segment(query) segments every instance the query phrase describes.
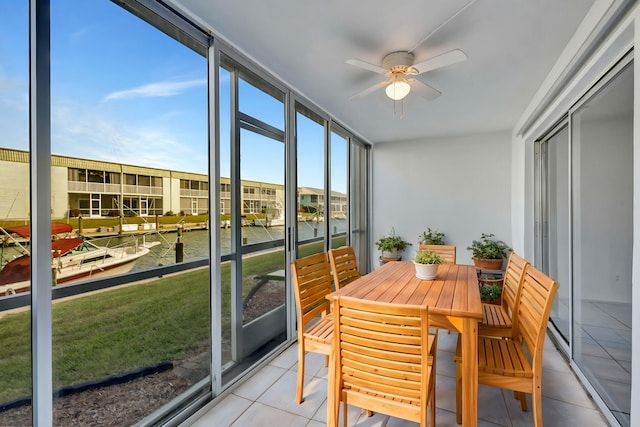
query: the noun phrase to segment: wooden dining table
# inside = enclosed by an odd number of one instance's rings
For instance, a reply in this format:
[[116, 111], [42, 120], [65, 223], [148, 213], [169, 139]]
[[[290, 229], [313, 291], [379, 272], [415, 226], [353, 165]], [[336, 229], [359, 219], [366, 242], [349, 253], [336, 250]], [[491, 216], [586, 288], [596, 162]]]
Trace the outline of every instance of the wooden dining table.
[[[437, 276], [434, 280], [421, 280], [415, 276], [415, 268], [412, 261], [395, 261], [387, 263], [370, 273], [359, 278], [348, 285], [328, 295], [327, 299], [332, 300], [339, 296], [348, 296], [368, 300], [401, 304], [424, 305], [429, 307], [430, 326], [459, 332], [461, 336], [462, 354], [462, 426], [477, 426], [478, 376], [477, 354], [478, 324], [483, 318], [476, 268], [471, 265], [439, 264]], [[335, 377], [335, 366], [331, 366], [328, 384], [327, 425], [334, 426], [335, 412], [339, 410], [339, 403], [334, 395]]]

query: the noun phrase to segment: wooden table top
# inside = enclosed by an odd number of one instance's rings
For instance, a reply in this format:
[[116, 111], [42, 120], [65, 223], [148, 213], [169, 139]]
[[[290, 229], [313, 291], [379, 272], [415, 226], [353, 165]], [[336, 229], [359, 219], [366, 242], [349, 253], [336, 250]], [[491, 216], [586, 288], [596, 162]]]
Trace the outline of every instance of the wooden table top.
[[328, 300], [340, 296], [349, 296], [364, 299], [402, 304], [428, 305], [431, 315], [475, 318], [479, 320], [483, 317], [476, 270], [474, 266], [469, 265], [447, 264], [439, 265], [436, 280], [420, 280], [415, 275], [415, 268], [412, 261], [396, 261], [387, 263], [370, 273], [360, 278], [339, 290], [327, 295]]

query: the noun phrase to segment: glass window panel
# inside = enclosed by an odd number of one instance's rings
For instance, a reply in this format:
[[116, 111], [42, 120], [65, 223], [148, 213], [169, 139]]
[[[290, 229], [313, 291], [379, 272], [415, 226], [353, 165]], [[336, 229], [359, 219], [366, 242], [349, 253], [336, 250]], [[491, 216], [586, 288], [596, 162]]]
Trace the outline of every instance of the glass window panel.
[[545, 206], [545, 228], [543, 232], [545, 241], [543, 268], [546, 273], [558, 281], [560, 287], [556, 296], [550, 317], [551, 321], [568, 342], [569, 338], [571, 276], [570, 275], [570, 205], [569, 190], [570, 186], [569, 175], [569, 129], [566, 125], [544, 143], [545, 157], [545, 176], [544, 180], [546, 184]]
[[151, 182], [151, 177], [146, 175], [140, 175], [138, 178], [138, 185], [147, 187], [150, 186]]
[[[249, 245], [262, 242], [280, 240], [284, 239], [284, 143], [243, 129], [241, 130], [240, 157], [241, 183], [243, 187], [241, 212], [242, 218], [242, 235], [243, 245]], [[275, 194], [269, 195], [262, 192], [263, 188], [273, 189]]]
[[350, 146], [351, 153], [350, 158], [349, 175], [351, 191], [349, 195], [352, 209], [349, 213], [348, 219], [351, 225], [350, 245], [354, 247], [355, 252], [358, 259], [358, 265], [361, 273], [367, 272], [369, 267], [368, 223], [368, 163], [368, 155], [369, 149], [364, 145], [357, 142], [352, 139]]
[[[28, 224], [30, 219], [29, 114], [29, 6], [27, 0], [0, 3], [0, 136], [0, 227], [6, 227]], [[0, 403], [32, 398], [31, 311], [30, 300], [17, 310], [0, 309]], [[0, 237], [0, 269], [4, 268], [8, 262], [27, 253], [29, 240], [12, 233], [11, 238]], [[31, 404], [13, 408], [4, 407], [0, 412], [0, 425], [33, 425]], [[14, 282], [0, 286], [0, 301], [6, 303], [10, 298], [11, 289], [17, 288]]]
[[[93, 238], [54, 262], [57, 279], [80, 292], [74, 300], [53, 303], [53, 389], [91, 382], [101, 383], [106, 377], [142, 372], [141, 378], [102, 388], [100, 400], [88, 398], [95, 389], [54, 400], [54, 425], [89, 425], [99, 419], [102, 424], [133, 425], [174, 399], [181, 399], [194, 384], [207, 378], [210, 372], [210, 314], [209, 275], [207, 268], [186, 271], [92, 294], [82, 291], [104, 277], [109, 285], [111, 276], [209, 256], [209, 236], [205, 217], [193, 217], [190, 205], [184, 216], [149, 216], [177, 210], [181, 202], [181, 192], [162, 192], [163, 178], [154, 174], [160, 169], [198, 174], [207, 172], [208, 149], [207, 66], [206, 59], [112, 2], [85, 2], [81, 0], [51, 1], [51, 27], [52, 155], [70, 156], [89, 165], [84, 187], [69, 185], [65, 162], [54, 163], [52, 170], [53, 194], [52, 216], [55, 221], [65, 219], [68, 208], [80, 208], [83, 218], [68, 220], [72, 227]], [[127, 170], [122, 186], [114, 168]], [[179, 179], [167, 177], [170, 188], [180, 187]], [[184, 221], [184, 233], [176, 232], [177, 221]], [[109, 217], [122, 209], [124, 217]], [[161, 226], [167, 233], [154, 233]], [[146, 233], [134, 236], [130, 231]]]
[[230, 72], [220, 66], [219, 71], [219, 92], [220, 142], [220, 158], [219, 162], [220, 184], [220, 201], [219, 199], [221, 228], [220, 229], [220, 240], [221, 254], [224, 255], [231, 253], [231, 185], [230, 181], [231, 159], [231, 154], [230, 115], [231, 108], [230, 103]]
[[[298, 256], [303, 257], [302, 252], [310, 254], [324, 251], [323, 237], [325, 228], [324, 219], [325, 206], [324, 202], [325, 176], [325, 150], [324, 123], [304, 110], [299, 110], [296, 114], [296, 131], [297, 139], [296, 143], [297, 157], [297, 184], [298, 242], [299, 246], [307, 242], [306, 251], [299, 250]], [[313, 241], [320, 242], [320, 244], [312, 244]]]
[[239, 96], [239, 111], [263, 122], [280, 130], [284, 130], [284, 111], [283, 104], [284, 98], [283, 94], [267, 85], [263, 82], [256, 79], [247, 80], [247, 75], [243, 75], [239, 80], [238, 88]]
[[347, 177], [348, 169], [347, 165], [348, 155], [348, 142], [344, 137], [332, 131], [331, 136], [331, 162], [330, 166], [331, 174], [331, 181], [330, 223], [331, 243], [331, 247], [336, 248], [347, 244], [348, 219], [348, 184]]
[[631, 326], [633, 227], [633, 66], [630, 65], [577, 110], [571, 117], [572, 129], [573, 255], [573, 359], [622, 425], [629, 425], [631, 405]]

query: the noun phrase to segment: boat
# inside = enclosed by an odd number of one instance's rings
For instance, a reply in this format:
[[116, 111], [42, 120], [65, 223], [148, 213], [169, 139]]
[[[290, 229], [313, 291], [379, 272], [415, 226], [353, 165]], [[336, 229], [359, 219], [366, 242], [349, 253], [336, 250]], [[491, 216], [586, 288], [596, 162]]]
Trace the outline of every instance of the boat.
[[[73, 231], [71, 225], [63, 223], [52, 223], [52, 241], [51, 245], [52, 255], [52, 269], [57, 285], [70, 283], [117, 274], [122, 274], [131, 270], [138, 259], [148, 254], [151, 248], [161, 242], [147, 242], [134, 239], [129, 243], [115, 247], [99, 246], [81, 237], [70, 235]], [[0, 271], [0, 295], [9, 295], [30, 290], [30, 254], [26, 247], [21, 243], [19, 239], [28, 239], [30, 234], [30, 225], [0, 228], [0, 233], [8, 240], [19, 247], [23, 254], [16, 257], [4, 265]]]

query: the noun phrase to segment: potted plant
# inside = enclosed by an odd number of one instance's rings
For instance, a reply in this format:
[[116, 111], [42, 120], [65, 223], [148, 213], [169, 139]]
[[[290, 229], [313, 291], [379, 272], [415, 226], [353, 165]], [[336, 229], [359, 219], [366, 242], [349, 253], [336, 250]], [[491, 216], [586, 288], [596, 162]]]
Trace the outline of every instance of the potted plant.
[[399, 252], [403, 251], [410, 243], [404, 240], [400, 237], [396, 235], [393, 228], [390, 235], [381, 237], [376, 243], [378, 248], [381, 252], [381, 258], [383, 262], [400, 259]]
[[500, 303], [502, 288], [499, 284], [492, 284], [480, 284], [480, 293], [481, 301], [489, 303], [498, 304]]
[[510, 247], [500, 240], [495, 239], [494, 234], [481, 233], [481, 240], [473, 240], [471, 245], [467, 249], [472, 252], [472, 257], [476, 267], [492, 270], [501, 270], [502, 266], [503, 260], [511, 250]]
[[444, 238], [444, 233], [440, 232], [436, 229], [432, 230], [430, 227], [428, 230], [423, 232], [419, 237], [419, 244], [426, 245], [445, 245]]
[[413, 259], [416, 271], [416, 277], [425, 280], [432, 280], [436, 278], [438, 265], [443, 263], [443, 259], [438, 254], [433, 251], [427, 250], [419, 250]]

